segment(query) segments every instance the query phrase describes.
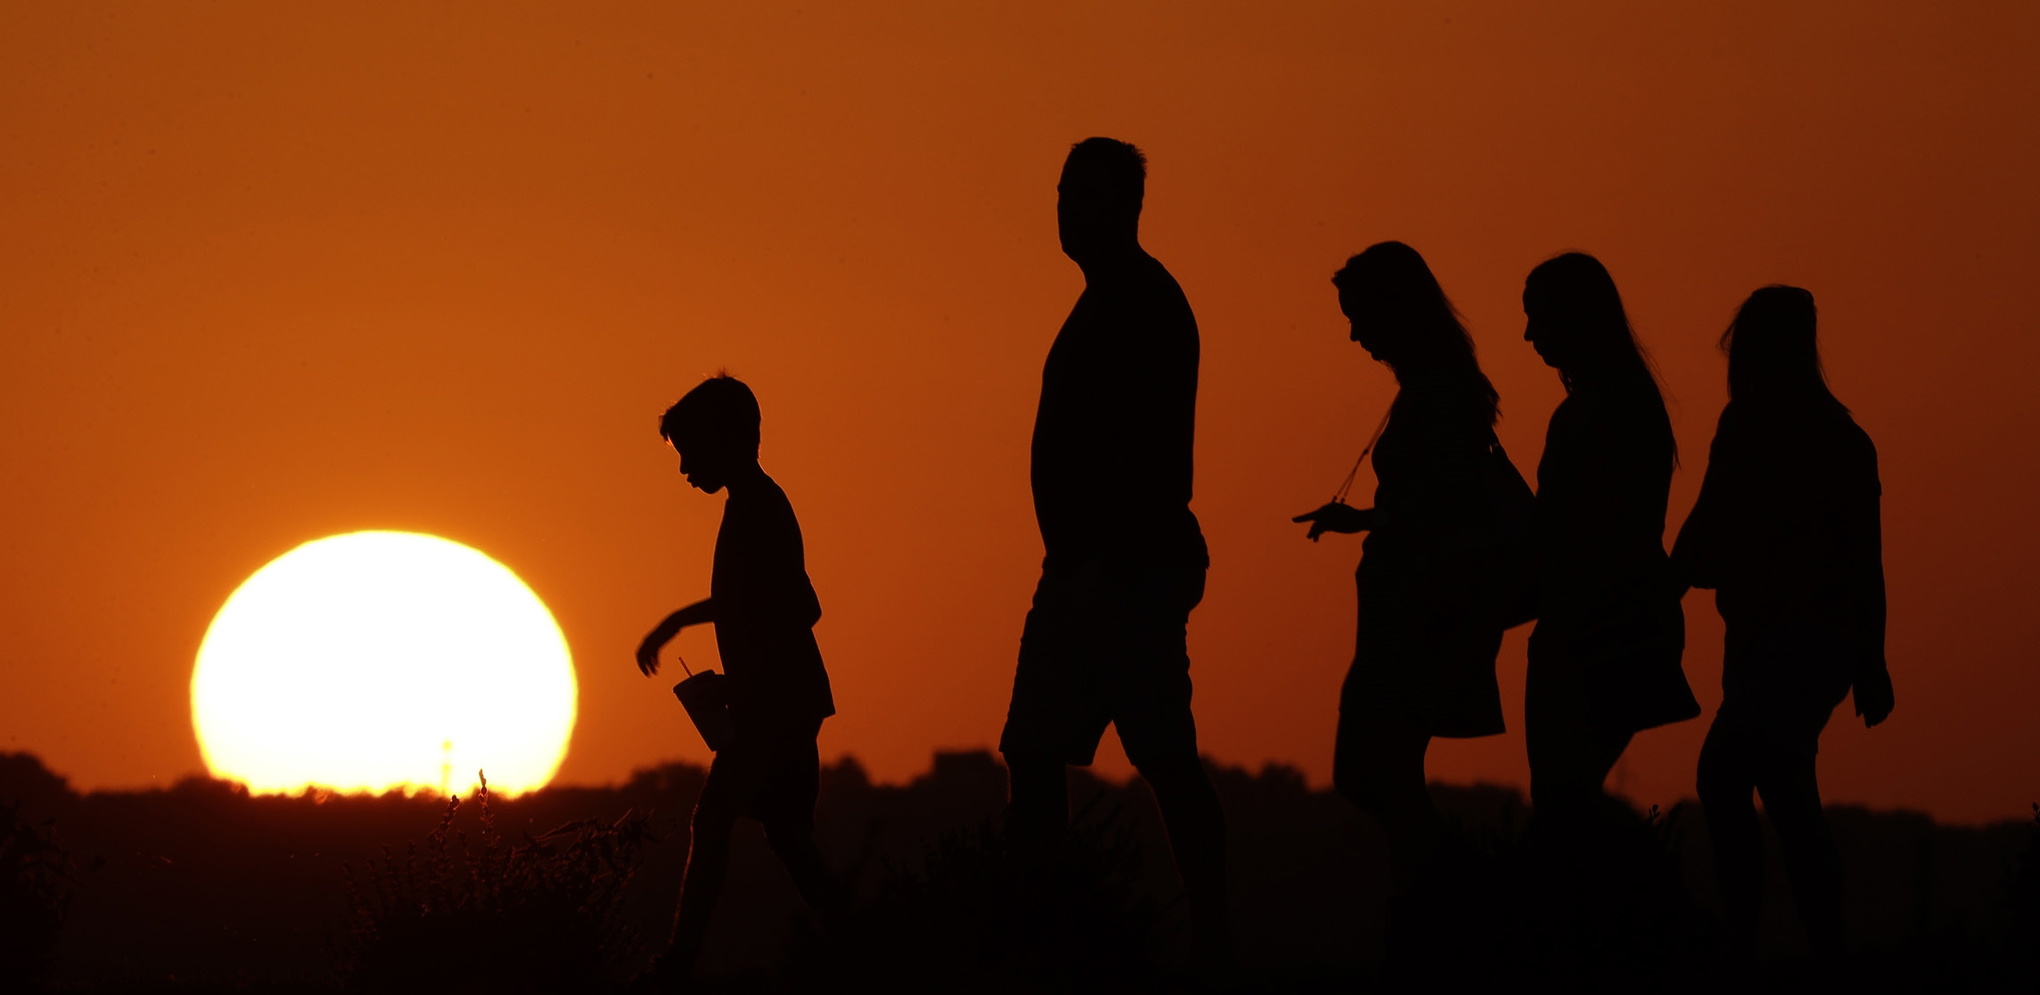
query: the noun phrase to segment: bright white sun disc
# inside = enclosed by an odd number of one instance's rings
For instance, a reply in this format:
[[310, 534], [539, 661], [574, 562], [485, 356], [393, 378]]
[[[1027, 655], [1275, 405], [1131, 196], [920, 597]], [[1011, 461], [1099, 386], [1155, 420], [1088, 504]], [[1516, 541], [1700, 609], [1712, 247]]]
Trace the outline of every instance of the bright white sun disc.
[[205, 762], [215, 777], [243, 782], [256, 792], [286, 792], [312, 786], [347, 791], [426, 787], [464, 793], [484, 770], [492, 789], [515, 795], [545, 785], [563, 759], [576, 714], [577, 683], [565, 638], [545, 605], [512, 571], [476, 550], [438, 536], [370, 530], [307, 542], [265, 565], [237, 588], [214, 618], [201, 646], [192, 680], [192, 715]]

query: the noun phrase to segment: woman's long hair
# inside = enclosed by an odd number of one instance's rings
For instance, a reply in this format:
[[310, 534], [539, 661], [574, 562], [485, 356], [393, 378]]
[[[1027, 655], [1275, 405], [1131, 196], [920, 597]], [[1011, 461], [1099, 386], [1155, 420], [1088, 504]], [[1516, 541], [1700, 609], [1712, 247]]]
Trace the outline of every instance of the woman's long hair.
[[1767, 285], [1750, 294], [1720, 339], [1720, 348], [1727, 354], [1730, 401], [1743, 400], [1809, 401], [1847, 411], [1831, 391], [1826, 381], [1817, 345], [1817, 310], [1812, 293], [1801, 288], [1783, 285]]
[[1486, 418], [1491, 425], [1498, 416], [1498, 394], [1478, 365], [1472, 340], [1458, 314], [1420, 253], [1398, 240], [1374, 244], [1353, 257], [1332, 278], [1343, 297], [1361, 300], [1378, 320], [1381, 332], [1394, 343], [1381, 357], [1399, 377], [1418, 368], [1463, 375], [1474, 385], [1486, 408]]
[[1539, 297], [1571, 339], [1567, 364], [1557, 370], [1569, 394], [1580, 388], [1582, 379], [1603, 378], [1610, 385], [1646, 394], [1664, 410], [1663, 389], [1653, 363], [1635, 336], [1613, 278], [1598, 259], [1583, 252], [1566, 252], [1537, 265], [1525, 279], [1525, 297]]

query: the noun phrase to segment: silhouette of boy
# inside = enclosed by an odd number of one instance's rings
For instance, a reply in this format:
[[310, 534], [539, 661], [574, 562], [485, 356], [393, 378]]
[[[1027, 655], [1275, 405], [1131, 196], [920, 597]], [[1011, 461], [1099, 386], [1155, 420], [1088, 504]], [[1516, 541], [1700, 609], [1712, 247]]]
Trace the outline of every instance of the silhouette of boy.
[[659, 430], [680, 456], [680, 471], [692, 486], [708, 494], [729, 490], [714, 553], [709, 597], [670, 614], [644, 638], [635, 657], [645, 676], [657, 674], [661, 648], [688, 625], [712, 623], [725, 671], [726, 701], [735, 736], [714, 758], [692, 817], [690, 848], [670, 947], [654, 967], [654, 980], [669, 987], [683, 984], [691, 974], [725, 875], [731, 832], [738, 816], [756, 818], [808, 904], [832, 928], [841, 916], [843, 898], [812, 837], [819, 768], [816, 740], [823, 720], [835, 712], [829, 681], [812, 629], [822, 611], [805, 569], [801, 531], [787, 496], [759, 465], [760, 409], [750, 388], [724, 373], [703, 381], [664, 413]]
[[1061, 839], [1069, 820], [1067, 765], [1090, 765], [1106, 724], [1115, 724], [1128, 757], [1150, 786], [1161, 809], [1190, 907], [1193, 950], [1201, 962], [1223, 964], [1229, 958], [1223, 812], [1197, 751], [1186, 645], [1187, 615], [1202, 597], [1208, 558], [1198, 522], [1189, 509], [1199, 348], [1196, 320], [1178, 283], [1139, 243], [1137, 225], [1144, 192], [1145, 159], [1134, 145], [1095, 137], [1072, 147], [1057, 186], [1061, 248], [1084, 272], [1086, 286], [1047, 355], [1032, 445], [1032, 491], [1046, 554], [1041, 579], [1025, 622], [1010, 708], [1000, 745], [1010, 770], [1011, 829], [1016, 849], [1039, 854]]

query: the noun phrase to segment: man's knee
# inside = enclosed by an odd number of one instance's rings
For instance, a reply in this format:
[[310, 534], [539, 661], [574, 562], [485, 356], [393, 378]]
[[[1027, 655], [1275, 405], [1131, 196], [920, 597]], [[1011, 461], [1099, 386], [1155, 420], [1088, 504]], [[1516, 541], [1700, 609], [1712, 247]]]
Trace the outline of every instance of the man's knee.
[[1701, 751], [1696, 774], [1696, 790], [1702, 804], [1710, 808], [1725, 805], [1741, 807], [1751, 805], [1751, 795], [1756, 786], [1746, 758], [1720, 744], [1712, 743]]
[[1333, 778], [1333, 784], [1336, 791], [1350, 802], [1364, 811], [1375, 811], [1381, 806], [1385, 793], [1385, 785], [1377, 770], [1366, 764], [1343, 758], [1335, 759]]
[[1058, 758], [1046, 753], [1014, 753], [1005, 755], [1009, 784], [1009, 798], [1022, 800], [1067, 790], [1067, 765]]
[[1170, 753], [1143, 757], [1134, 764], [1136, 771], [1156, 790], [1182, 789], [1195, 790], [1209, 785], [1209, 777], [1200, 758], [1193, 753]]

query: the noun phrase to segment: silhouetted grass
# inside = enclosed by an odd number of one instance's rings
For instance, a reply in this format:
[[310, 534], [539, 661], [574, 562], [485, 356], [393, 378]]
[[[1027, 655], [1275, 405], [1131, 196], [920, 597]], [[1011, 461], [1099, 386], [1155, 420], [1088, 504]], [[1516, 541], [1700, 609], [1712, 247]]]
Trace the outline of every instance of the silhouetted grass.
[[0, 800], [0, 990], [14, 992], [35, 990], [45, 986], [55, 965], [57, 946], [74, 886], [72, 858], [57, 843], [51, 820], [33, 821], [23, 816], [20, 803]]
[[1041, 854], [1015, 853], [1000, 818], [943, 832], [925, 846], [918, 869], [889, 862], [879, 893], [857, 916], [852, 935], [841, 938], [832, 961], [856, 984], [881, 984], [886, 990], [922, 992], [1148, 991], [1163, 981], [1155, 956], [1164, 932], [1165, 910], [1142, 882], [1145, 859], [1122, 809], [1095, 799], [1080, 810], [1062, 844]]
[[1557, 828], [1505, 812], [1494, 822], [1449, 825], [1446, 841], [1420, 887], [1390, 904], [1385, 978], [1394, 990], [1454, 990], [1531, 985], [1552, 990], [1605, 991], [1631, 988], [1647, 977], [1655, 990], [1695, 990], [1709, 961], [1713, 922], [1684, 884], [1676, 825], [1679, 812], [1665, 818], [1654, 806], [1645, 817], [1615, 805], [1595, 820]]
[[638, 952], [639, 939], [621, 916], [623, 892], [636, 871], [640, 848], [648, 837], [646, 818], [631, 811], [611, 825], [583, 819], [513, 845], [496, 829], [485, 779], [477, 795], [481, 817], [475, 835], [453, 828], [461, 799], [449, 799], [439, 825], [422, 841], [372, 860], [360, 877], [348, 872], [349, 910], [340, 944], [341, 972], [348, 990], [368, 992], [583, 992], [613, 987]]

